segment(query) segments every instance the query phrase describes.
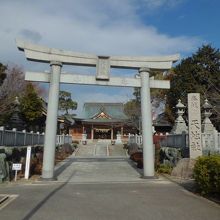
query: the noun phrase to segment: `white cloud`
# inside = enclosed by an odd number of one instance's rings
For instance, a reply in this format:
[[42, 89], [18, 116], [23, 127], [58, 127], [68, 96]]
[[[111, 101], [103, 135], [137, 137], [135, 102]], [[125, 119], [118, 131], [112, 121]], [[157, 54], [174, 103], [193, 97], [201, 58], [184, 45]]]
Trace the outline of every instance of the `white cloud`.
[[143, 4], [145, 4], [148, 9], [153, 9], [151, 10], [156, 9], [162, 7], [164, 7], [171, 8], [176, 6], [182, 3], [185, 0], [141, 0]]
[[[31, 1], [25, 0], [14, 1], [12, 0], [0, 0], [1, 5], [0, 10], [1, 17], [0, 24], [0, 42], [1, 46], [0, 55], [0, 62], [12, 62], [24, 65], [27, 69], [34, 70], [37, 65], [25, 61], [24, 54], [18, 51], [15, 44], [15, 38], [20, 37], [25, 37], [26, 39], [34, 41], [40, 44], [62, 49], [99, 54], [114, 55], [156, 55], [189, 52], [193, 50], [201, 40], [195, 37], [181, 36], [174, 37], [160, 32], [156, 27], [146, 25], [144, 21], [139, 17], [138, 10], [150, 11], [165, 7], [172, 7], [180, 3], [181, 0], [107, 0], [61, 0], [46, 0]], [[119, 96], [101, 95], [97, 93], [95, 96], [109, 100], [116, 100]], [[83, 97], [86, 101], [86, 97]]]
[[[23, 37], [52, 47], [102, 54], [143, 55], [167, 54], [179, 52], [188, 52], [198, 45], [198, 38], [183, 36], [173, 37], [159, 32], [155, 27], [145, 25], [140, 19], [136, 10], [139, 4], [134, 0], [108, 0], [104, 1], [98, 0], [93, 1], [87, 0], [75, 0], [74, 2], [69, 0], [57, 1], [46, 1], [41, 0], [33, 2], [23, 0], [19, 1], [3, 1], [2, 6], [0, 10], [1, 16], [7, 18], [0, 21], [0, 37], [3, 48], [0, 53], [2, 58], [9, 51], [13, 60], [22, 55], [17, 53], [14, 41], [15, 37]], [[165, 5], [177, 4], [180, 0], [141, 0], [142, 4], [148, 9]]]

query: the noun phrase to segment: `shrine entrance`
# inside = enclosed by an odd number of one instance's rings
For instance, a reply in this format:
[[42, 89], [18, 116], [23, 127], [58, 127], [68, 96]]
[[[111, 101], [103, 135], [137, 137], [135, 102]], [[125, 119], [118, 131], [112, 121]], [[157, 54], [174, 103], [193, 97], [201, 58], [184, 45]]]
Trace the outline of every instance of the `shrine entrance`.
[[75, 124], [70, 130], [70, 134], [71, 134], [74, 140], [79, 140], [79, 136], [82, 137], [82, 134], [86, 134], [87, 139], [92, 141], [95, 139], [108, 139], [112, 141], [117, 138], [117, 134], [120, 134], [123, 138], [124, 131], [128, 134], [128, 130], [129, 128], [132, 134], [133, 129], [130, 128], [133, 127], [128, 125], [129, 120], [128, 119], [124, 112], [124, 103], [96, 102], [86, 102], [83, 107], [80, 116], [74, 118]]
[[[59, 99], [59, 87], [60, 83], [78, 84], [87, 85], [113, 86], [126, 87], [137, 87], [141, 88], [141, 105], [142, 123], [143, 145], [143, 175], [147, 178], [153, 178], [155, 174], [154, 167], [154, 149], [152, 133], [152, 116], [151, 107], [150, 88], [170, 89], [170, 82], [166, 80], [154, 80], [154, 78], [150, 77], [151, 70], [159, 70], [164, 71], [170, 69], [173, 63], [179, 59], [179, 55], [164, 56], [156, 57], [137, 57], [115, 56], [100, 56], [78, 53], [67, 51], [44, 47], [23, 41], [18, 40], [16, 41], [18, 49], [24, 51], [27, 60], [45, 63], [49, 63], [51, 67], [51, 73], [39, 72], [26, 72], [25, 79], [30, 81], [45, 82], [50, 83], [48, 102], [44, 148], [44, 153], [42, 174], [42, 178], [48, 180], [54, 178], [54, 168], [55, 148], [57, 128], [58, 103]], [[61, 69], [63, 65], [91, 66], [96, 68], [96, 76], [75, 74], [61, 73]], [[110, 76], [110, 72], [111, 68], [118, 68], [138, 70], [139, 74], [133, 77], [114, 77]]]
[[98, 129], [100, 128], [94, 128], [94, 139], [111, 139], [111, 129], [104, 128]]

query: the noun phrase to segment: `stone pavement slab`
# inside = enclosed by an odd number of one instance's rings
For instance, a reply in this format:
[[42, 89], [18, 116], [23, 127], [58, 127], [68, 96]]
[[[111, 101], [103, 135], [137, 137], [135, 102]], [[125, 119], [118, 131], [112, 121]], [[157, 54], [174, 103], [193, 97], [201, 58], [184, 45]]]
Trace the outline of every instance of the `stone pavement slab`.
[[111, 145], [111, 142], [108, 140], [99, 140], [91, 143], [89, 143], [86, 145], [79, 145], [79, 147], [76, 153], [75, 154], [76, 157], [91, 157], [95, 156], [99, 157], [106, 156], [127, 156], [125, 148], [124, 150], [122, 144]]
[[95, 146], [94, 156], [108, 156], [108, 144], [106, 143], [102, 144], [104, 143], [100, 143], [98, 142]]
[[75, 156], [81, 156], [85, 157], [94, 156], [94, 149], [95, 145], [80, 145], [75, 154]]
[[93, 158], [80, 158], [70, 157], [62, 163], [64, 164], [59, 166], [55, 173], [58, 181], [64, 182], [68, 181], [69, 182], [84, 182], [82, 183], [89, 182], [112, 182], [141, 181], [141, 169], [140, 171], [135, 168], [133, 164], [128, 158], [120, 157], [114, 157], [108, 158], [110, 157], [100, 158], [95, 157]]
[[109, 156], [119, 156], [117, 155], [123, 156], [127, 156], [126, 150], [122, 147], [125, 147], [121, 144], [117, 145], [110, 145], [108, 146]]

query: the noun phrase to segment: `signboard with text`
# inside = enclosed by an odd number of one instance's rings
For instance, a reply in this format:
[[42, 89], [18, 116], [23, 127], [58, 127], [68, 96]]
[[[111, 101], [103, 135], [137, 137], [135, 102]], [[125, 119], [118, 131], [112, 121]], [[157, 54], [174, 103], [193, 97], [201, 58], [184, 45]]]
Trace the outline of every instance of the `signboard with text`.
[[12, 165], [12, 170], [17, 170], [17, 171], [21, 170], [22, 166], [22, 164], [20, 163], [15, 163], [13, 164]]

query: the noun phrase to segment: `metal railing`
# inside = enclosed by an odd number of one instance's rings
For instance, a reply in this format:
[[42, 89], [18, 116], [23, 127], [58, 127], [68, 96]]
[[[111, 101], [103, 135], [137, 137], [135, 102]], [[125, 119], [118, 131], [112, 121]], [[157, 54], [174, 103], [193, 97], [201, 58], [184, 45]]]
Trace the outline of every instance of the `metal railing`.
[[[38, 133], [28, 132], [24, 131], [26, 130], [21, 131], [17, 131], [16, 129], [9, 130], [5, 130], [5, 128], [4, 127], [0, 127], [0, 146], [25, 146], [32, 145], [30, 146], [39, 145], [43, 145], [44, 143], [44, 137], [45, 135], [46, 134], [37, 132]], [[57, 135], [56, 145], [61, 145], [65, 143], [72, 143], [72, 137], [71, 135], [67, 135], [61, 134], [63, 135]]]
[[129, 134], [128, 137], [128, 143], [131, 144], [138, 144], [136, 145], [141, 146], [142, 144], [142, 135], [140, 135], [134, 134], [136, 135], [132, 134]]

